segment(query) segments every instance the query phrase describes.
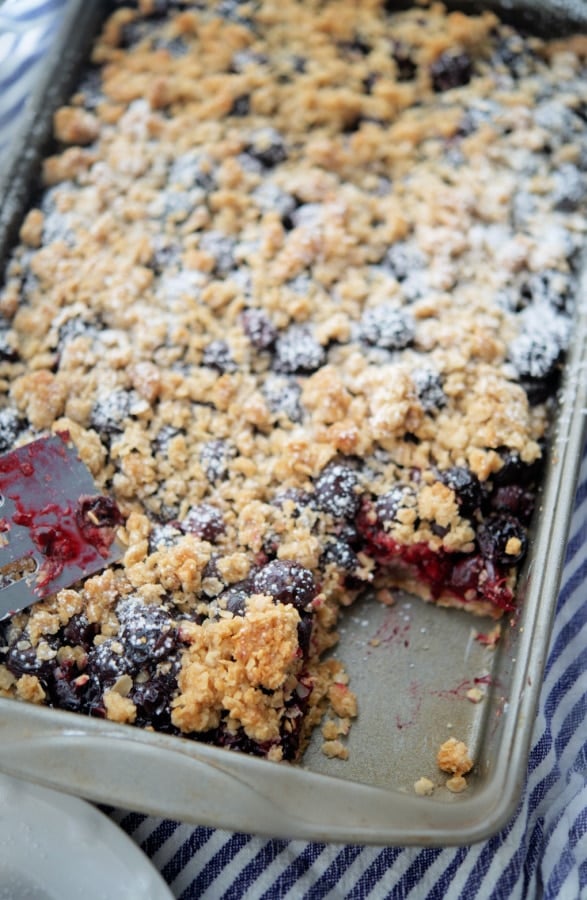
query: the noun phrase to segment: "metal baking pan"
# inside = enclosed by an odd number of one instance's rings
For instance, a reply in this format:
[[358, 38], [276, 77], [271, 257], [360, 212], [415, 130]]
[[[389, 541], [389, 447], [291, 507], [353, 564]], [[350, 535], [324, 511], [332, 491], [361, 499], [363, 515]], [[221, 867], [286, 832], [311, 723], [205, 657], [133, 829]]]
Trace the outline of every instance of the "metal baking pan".
[[[569, 353], [551, 445], [550, 460], [531, 549], [519, 588], [519, 613], [505, 624], [500, 644], [494, 650], [475, 640], [475, 632], [490, 631], [494, 624], [457, 611], [434, 608], [404, 594], [389, 608], [365, 599], [344, 612], [336, 656], [346, 664], [359, 699], [360, 717], [350, 733], [348, 761], [329, 760], [321, 753], [318, 740], [310, 746], [300, 766], [277, 764], [178, 738], [0, 698], [0, 769], [4, 772], [100, 802], [188, 822], [273, 836], [354, 843], [433, 846], [466, 845], [485, 839], [505, 825], [514, 812], [524, 784], [529, 747], [558, 592], [585, 431], [587, 400], [587, 268], [582, 277], [573, 348]], [[0, 169], [0, 259], [7, 253], [24, 214], [39, 161], [49, 138], [52, 111], [65, 99], [107, 8], [102, 2], [71, 0], [53, 53], [30, 102], [13, 150]], [[434, 762], [439, 745], [452, 735], [466, 742], [476, 763], [465, 792], [453, 795], [443, 786]], [[536, 22], [587, 29], [587, 10], [583, 3], [531, 3]], [[417, 797], [412, 785], [423, 775], [439, 784], [431, 797]], [[486, 699], [476, 704], [465, 699], [468, 688], [482, 684]], [[507, 2], [509, 15], [517, 7], [526, 16], [529, 3]]]

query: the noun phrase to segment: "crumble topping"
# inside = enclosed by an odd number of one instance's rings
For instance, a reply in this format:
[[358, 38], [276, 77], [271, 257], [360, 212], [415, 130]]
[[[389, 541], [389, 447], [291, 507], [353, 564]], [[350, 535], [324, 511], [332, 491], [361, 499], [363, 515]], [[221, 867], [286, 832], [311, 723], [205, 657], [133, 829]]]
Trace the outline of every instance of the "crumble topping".
[[[25, 219], [0, 292], [0, 452], [49, 431], [67, 430], [101, 490], [113, 496], [125, 515], [123, 563], [24, 611], [2, 625], [0, 687], [3, 694], [206, 741], [278, 760], [299, 758], [312, 729], [323, 720], [324, 753], [342, 759], [357, 704], [346, 672], [324, 652], [335, 646], [338, 612], [366, 587], [391, 603], [393, 588], [404, 588], [431, 602], [498, 618], [514, 607], [517, 569], [524, 555], [564, 354], [570, 339], [579, 252], [584, 241], [587, 182], [585, 40], [551, 42], [521, 37], [489, 13], [477, 16], [447, 11], [441, 4], [390, 13], [383, 3], [297, 2], [166, 4], [145, 0], [110, 15], [75, 95], [54, 115], [55, 152], [43, 162], [41, 190]], [[462, 790], [471, 764], [463, 744], [448, 741], [438, 756], [451, 790]], [[414, 790], [429, 793], [428, 781], [421, 778]], [[477, 639], [495, 644], [498, 630]]]
[[433, 794], [435, 787], [433, 782], [428, 778], [422, 775], [414, 784], [414, 789], [415, 793], [419, 796], [430, 796]]
[[203, 732], [219, 725], [222, 712], [228, 712], [227, 727], [236, 731], [240, 724], [248, 736], [261, 742], [279, 738], [279, 717], [288, 678], [299, 668], [297, 628], [300, 620], [297, 611], [289, 605], [282, 610], [275, 606], [270, 596], [254, 595], [248, 601], [247, 616], [208, 621], [202, 627], [187, 623], [182, 626], [182, 636], [189, 643], [178, 680], [180, 694], [173, 704], [172, 721], [184, 732]]
[[469, 752], [465, 743], [451, 736], [439, 749], [437, 755], [437, 764], [441, 770], [450, 774], [445, 783], [447, 789], [452, 793], [460, 793], [466, 789], [468, 785], [465, 775], [469, 773], [473, 767], [473, 762], [469, 756]]

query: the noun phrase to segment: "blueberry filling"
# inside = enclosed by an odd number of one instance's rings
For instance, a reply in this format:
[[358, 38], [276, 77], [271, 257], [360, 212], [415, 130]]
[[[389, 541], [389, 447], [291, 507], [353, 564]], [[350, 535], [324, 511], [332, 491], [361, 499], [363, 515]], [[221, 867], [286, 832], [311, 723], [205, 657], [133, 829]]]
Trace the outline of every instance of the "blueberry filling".
[[[490, 536], [481, 533], [482, 552], [464, 553], [450, 553], [444, 550], [431, 550], [428, 543], [422, 542], [409, 545], [401, 544], [378, 525], [375, 517], [371, 515], [370, 504], [365, 504], [357, 518], [367, 554], [376, 562], [383, 572], [388, 572], [393, 579], [415, 579], [421, 584], [427, 585], [431, 600], [435, 600], [446, 593], [462, 603], [484, 601], [501, 611], [513, 609], [514, 595], [508, 580], [510, 568], [522, 559], [526, 545], [521, 539], [522, 530], [504, 529], [496, 537], [494, 551]], [[508, 546], [509, 537], [515, 538]]]

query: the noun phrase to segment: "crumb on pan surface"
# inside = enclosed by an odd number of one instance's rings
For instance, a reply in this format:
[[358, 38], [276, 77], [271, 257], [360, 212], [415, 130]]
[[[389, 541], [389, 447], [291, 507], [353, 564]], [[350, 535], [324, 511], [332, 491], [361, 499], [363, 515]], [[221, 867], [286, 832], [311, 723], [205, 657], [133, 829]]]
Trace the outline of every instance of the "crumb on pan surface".
[[437, 755], [437, 762], [440, 769], [453, 775], [461, 776], [466, 774], [473, 768], [473, 763], [470, 757], [467, 745], [463, 742], [454, 737], [451, 737], [440, 746]]
[[[341, 664], [324, 654], [336, 644], [338, 611], [367, 586], [384, 598], [397, 586], [437, 604], [497, 618], [512, 609], [563, 359], [570, 336], [578, 254], [585, 234], [587, 144], [585, 133], [587, 39], [550, 43], [521, 37], [490, 14], [448, 13], [440, 4], [389, 14], [382, 3], [296, 2], [169, 4], [169, 15], [147, 1], [109, 17], [77, 92], [55, 115], [56, 151], [45, 159], [39, 198], [26, 216], [0, 292], [0, 452], [48, 431], [67, 430], [100, 489], [113, 496], [125, 515], [123, 562], [0, 625], [0, 692], [4, 695], [193, 738], [278, 760], [296, 760], [325, 713], [323, 753], [342, 759], [358, 703]], [[456, 792], [472, 764], [461, 745], [448, 741], [438, 758]]]
[[414, 789], [415, 793], [419, 796], [430, 796], [433, 794], [435, 787], [434, 782], [427, 777], [421, 776], [414, 784]]

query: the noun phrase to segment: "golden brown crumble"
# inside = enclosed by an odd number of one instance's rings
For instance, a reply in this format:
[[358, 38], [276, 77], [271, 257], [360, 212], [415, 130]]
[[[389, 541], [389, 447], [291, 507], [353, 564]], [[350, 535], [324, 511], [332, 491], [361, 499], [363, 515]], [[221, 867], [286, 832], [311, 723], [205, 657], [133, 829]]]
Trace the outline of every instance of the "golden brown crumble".
[[428, 778], [422, 775], [414, 784], [414, 789], [415, 793], [419, 796], [429, 796], [433, 794], [435, 787], [434, 783]]
[[473, 763], [469, 756], [469, 752], [465, 743], [453, 737], [451, 737], [441, 745], [438, 751], [437, 758], [437, 762], [440, 769], [451, 774], [459, 776], [467, 774], [473, 768]]

